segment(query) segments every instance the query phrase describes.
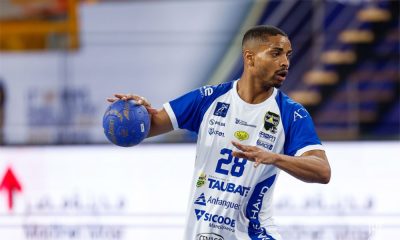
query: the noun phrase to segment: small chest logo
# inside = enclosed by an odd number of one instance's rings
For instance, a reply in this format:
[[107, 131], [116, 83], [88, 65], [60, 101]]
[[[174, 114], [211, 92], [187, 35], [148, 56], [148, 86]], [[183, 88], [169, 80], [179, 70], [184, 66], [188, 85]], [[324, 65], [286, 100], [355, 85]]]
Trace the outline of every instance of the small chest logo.
[[224, 240], [224, 238], [220, 235], [213, 233], [199, 233], [201, 234], [197, 234], [196, 239], [197, 240]]
[[228, 111], [230, 104], [221, 102], [218, 102], [214, 112], [214, 115], [217, 116], [226, 117], [226, 115]]
[[234, 134], [234, 135], [238, 140], [243, 141], [248, 139], [249, 138], [249, 134], [245, 131], [236, 131]]
[[278, 114], [268, 111], [265, 116], [264, 119], [264, 126], [265, 130], [269, 131], [274, 134], [277, 133], [277, 126], [279, 125], [280, 119], [279, 121], [280, 116]]
[[206, 206], [206, 202], [205, 195], [204, 193], [200, 193], [202, 194], [195, 200], [194, 204], [203, 205], [201, 206]]
[[197, 182], [196, 183], [196, 187], [202, 187], [204, 185], [207, 178], [207, 175], [205, 173], [201, 173], [198, 178]]
[[206, 97], [212, 95], [213, 93], [213, 88], [210, 86], [202, 86], [204, 87], [200, 88], [201, 95], [204, 97], [205, 95]]

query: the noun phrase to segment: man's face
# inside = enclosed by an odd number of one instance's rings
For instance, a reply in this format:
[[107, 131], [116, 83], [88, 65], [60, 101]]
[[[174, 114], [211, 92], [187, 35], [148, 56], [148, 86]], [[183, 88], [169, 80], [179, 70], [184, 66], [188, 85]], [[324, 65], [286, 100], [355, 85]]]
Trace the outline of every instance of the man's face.
[[286, 77], [288, 73], [289, 63], [289, 59], [292, 53], [291, 43], [287, 37], [280, 35], [274, 36], [268, 36], [266, 40], [258, 44], [253, 48], [254, 54], [254, 59], [253, 66], [250, 68], [253, 76], [254, 76], [258, 79], [262, 80], [262, 83], [265, 88], [275, 87], [279, 88], [282, 84]]

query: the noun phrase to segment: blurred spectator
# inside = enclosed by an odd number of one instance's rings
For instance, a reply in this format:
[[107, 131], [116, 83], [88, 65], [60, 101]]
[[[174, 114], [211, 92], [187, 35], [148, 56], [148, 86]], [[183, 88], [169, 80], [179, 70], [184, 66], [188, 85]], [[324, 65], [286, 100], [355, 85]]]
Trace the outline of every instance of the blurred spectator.
[[3, 145], [4, 143], [4, 137], [3, 130], [4, 120], [5, 104], [6, 98], [5, 87], [2, 79], [0, 77], [0, 145]]

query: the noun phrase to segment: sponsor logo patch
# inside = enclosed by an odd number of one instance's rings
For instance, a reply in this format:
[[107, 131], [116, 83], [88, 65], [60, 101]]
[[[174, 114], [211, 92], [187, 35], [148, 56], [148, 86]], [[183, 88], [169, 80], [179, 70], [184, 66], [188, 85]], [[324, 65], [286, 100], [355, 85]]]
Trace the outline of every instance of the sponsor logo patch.
[[205, 173], [201, 173], [198, 178], [196, 185], [196, 187], [202, 187], [204, 185], [207, 178], [207, 175]]
[[198, 197], [194, 203], [195, 204], [199, 205], [206, 206], [206, 201], [204, 193], [201, 193], [199, 197]]
[[248, 139], [249, 138], [249, 134], [245, 131], [236, 131], [234, 134], [234, 135], [238, 140], [243, 141]]
[[216, 107], [214, 113], [215, 116], [226, 117], [226, 115], [228, 111], [230, 104], [221, 102], [218, 102]]
[[225, 225], [234, 229], [235, 225], [235, 219], [215, 214], [212, 214], [205, 211], [206, 210], [195, 209], [195, 214], [198, 221], [202, 220], [203, 221]]
[[195, 204], [203, 206], [207, 206], [207, 204], [218, 205], [216, 206], [221, 206], [225, 209], [232, 209], [239, 210], [241, 204], [240, 204], [230, 201], [211, 196], [206, 200], [206, 197], [204, 193], [201, 193], [194, 203]]
[[197, 234], [196, 239], [197, 240], [224, 240], [224, 238], [220, 235], [213, 233], [199, 233], [201, 234]]
[[277, 114], [269, 111], [265, 114], [264, 121], [264, 126], [265, 130], [269, 131], [272, 133], [277, 133], [277, 125], [278, 127], [280, 120], [280, 116]]
[[222, 122], [212, 119], [210, 119], [209, 122], [210, 125], [214, 126], [215, 125], [223, 127], [226, 125], [224, 124], [226, 123]]
[[267, 142], [263, 141], [259, 139], [258, 138], [256, 145], [259, 146], [260, 146], [268, 150], [272, 150], [273, 149], [273, 145]]
[[202, 86], [204, 87], [200, 88], [200, 92], [203, 97], [205, 96], [209, 96], [213, 94], [213, 88], [210, 86]]
[[209, 128], [208, 131], [209, 135], [216, 135], [221, 137], [225, 137], [224, 132], [217, 130], [213, 128]]
[[244, 196], [246, 197], [251, 188], [250, 187], [246, 187], [238, 184], [232, 183], [228, 183], [224, 181], [211, 178], [208, 178], [209, 185], [207, 186], [211, 189], [215, 189], [219, 191], [232, 193], [237, 194], [241, 195], [239, 196]]
[[203, 210], [195, 209], [195, 212], [197, 220], [200, 220], [204, 214], [205, 212], [205, 210]]
[[250, 124], [247, 123], [247, 122], [237, 118], [235, 118], [235, 124], [237, 124], [250, 127], [256, 128], [256, 125]]
[[260, 131], [259, 134], [259, 138], [262, 139], [268, 140], [273, 143], [276, 141], [276, 137], [267, 133]]

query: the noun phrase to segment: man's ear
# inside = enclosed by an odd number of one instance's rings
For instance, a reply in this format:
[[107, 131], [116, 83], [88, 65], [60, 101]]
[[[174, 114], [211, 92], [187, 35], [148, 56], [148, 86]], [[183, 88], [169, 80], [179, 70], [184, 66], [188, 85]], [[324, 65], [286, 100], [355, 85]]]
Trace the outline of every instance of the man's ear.
[[243, 51], [243, 57], [246, 65], [250, 66], [254, 66], [254, 56], [255, 56], [253, 52], [247, 49]]

